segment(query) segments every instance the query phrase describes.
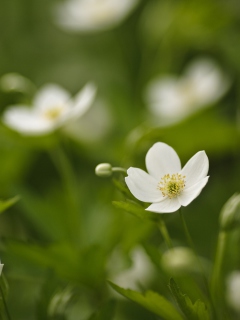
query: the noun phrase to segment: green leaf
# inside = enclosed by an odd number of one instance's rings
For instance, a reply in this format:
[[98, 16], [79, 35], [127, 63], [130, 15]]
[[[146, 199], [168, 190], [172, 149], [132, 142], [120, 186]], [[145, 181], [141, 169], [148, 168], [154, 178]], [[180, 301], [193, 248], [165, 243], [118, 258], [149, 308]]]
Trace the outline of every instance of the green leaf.
[[126, 200], [128, 201], [114, 201], [112, 202], [115, 207], [118, 208], [122, 209], [126, 211], [143, 220], [146, 220], [157, 221], [159, 217], [158, 214], [153, 213], [145, 210], [144, 208], [135, 202], [130, 200]]
[[111, 300], [102, 306], [102, 307], [98, 313], [96, 313], [89, 318], [89, 320], [110, 320], [114, 319], [114, 318], [116, 303], [115, 301]]
[[16, 203], [20, 198], [19, 196], [16, 196], [7, 200], [0, 200], [0, 213], [4, 212], [7, 209]]
[[118, 180], [114, 178], [113, 181], [114, 184], [117, 189], [126, 196], [130, 198], [133, 198], [133, 196], [127, 187], [125, 183], [125, 182]]
[[109, 283], [113, 289], [125, 297], [135, 302], [159, 316], [166, 320], [183, 320], [183, 318], [171, 303], [166, 299], [162, 296], [157, 293], [152, 291], [148, 291], [144, 294], [128, 289], [124, 289], [110, 282]]
[[198, 300], [193, 304], [189, 297], [185, 294], [182, 293], [179, 288], [175, 281], [171, 277], [169, 285], [170, 290], [176, 301], [178, 305], [188, 320], [209, 320], [210, 316], [206, 306], [205, 303], [200, 300]]

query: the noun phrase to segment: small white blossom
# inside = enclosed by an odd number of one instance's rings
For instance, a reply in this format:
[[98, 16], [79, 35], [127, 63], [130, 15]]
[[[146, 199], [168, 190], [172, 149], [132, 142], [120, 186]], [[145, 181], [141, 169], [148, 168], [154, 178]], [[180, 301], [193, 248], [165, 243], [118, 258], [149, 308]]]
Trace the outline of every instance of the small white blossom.
[[226, 297], [228, 302], [230, 306], [238, 312], [240, 313], [240, 271], [234, 271], [228, 276], [227, 280], [226, 293]]
[[94, 31], [107, 29], [115, 26], [121, 22], [133, 9], [137, 4], [139, 0], [72, 0], [67, 0], [55, 7], [55, 19], [57, 24], [64, 29], [74, 31]]
[[216, 102], [225, 93], [229, 86], [229, 81], [226, 77], [214, 62], [208, 59], [200, 59], [190, 63], [182, 77], [178, 77], [171, 75], [163, 77], [160, 77], [150, 83], [147, 89], [146, 98], [148, 105], [152, 113], [158, 116], [165, 123], [169, 123], [180, 120], [202, 108], [210, 105]]
[[182, 169], [179, 157], [173, 148], [164, 143], [158, 142], [153, 145], [149, 150], [146, 156], [146, 165], [148, 173], [140, 169], [131, 167], [127, 171], [128, 175], [125, 179], [128, 187], [134, 196], [141, 201], [152, 203], [146, 210], [158, 213], [168, 213], [176, 211], [182, 206], [186, 206], [194, 200], [199, 194], [208, 181], [209, 176], [207, 176], [209, 165], [208, 157], [204, 151], [200, 151], [193, 156]]
[[38, 91], [34, 98], [32, 107], [21, 105], [9, 106], [4, 113], [2, 121], [10, 128], [17, 131], [22, 134], [27, 135], [41, 135], [49, 133], [53, 131], [67, 123], [71, 120], [75, 119], [83, 115], [91, 105], [95, 96], [96, 90], [95, 86], [92, 84], [87, 84], [73, 99], [66, 90], [55, 84], [48, 84]]
[[[130, 251], [130, 256], [132, 263], [131, 267], [126, 269], [126, 265], [124, 269], [122, 260], [121, 262], [121, 257], [118, 252], [114, 252], [112, 257], [110, 259], [109, 268], [110, 276], [110, 280], [122, 287], [126, 287], [137, 290], [142, 286], [147, 286], [153, 278], [155, 274], [155, 270], [153, 265], [145, 251], [139, 245]], [[117, 267], [122, 267], [116, 274], [116, 261], [117, 263]]]

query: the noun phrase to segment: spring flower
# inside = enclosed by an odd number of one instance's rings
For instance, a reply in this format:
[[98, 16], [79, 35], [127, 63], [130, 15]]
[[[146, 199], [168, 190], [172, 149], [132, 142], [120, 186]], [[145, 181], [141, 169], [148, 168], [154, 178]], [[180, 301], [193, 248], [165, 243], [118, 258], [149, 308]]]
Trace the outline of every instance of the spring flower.
[[71, 98], [69, 93], [58, 85], [52, 84], [48, 84], [38, 91], [34, 99], [32, 109], [24, 105], [9, 106], [3, 115], [3, 122], [12, 129], [17, 131], [22, 134], [27, 135], [43, 135], [52, 132], [70, 121], [83, 115], [88, 109], [93, 101], [95, 95], [96, 89], [93, 84], [88, 84], [73, 98]]
[[94, 31], [107, 29], [115, 26], [121, 22], [133, 9], [135, 7], [139, 0], [72, 0], [68, 0], [56, 6], [55, 11], [56, 23], [64, 29], [74, 31]]
[[158, 213], [168, 213], [176, 211], [182, 206], [186, 206], [192, 202], [199, 194], [208, 181], [208, 177], [207, 175], [209, 167], [208, 157], [204, 151], [200, 151], [193, 156], [182, 169], [179, 157], [173, 148], [164, 143], [158, 142], [151, 147], [146, 156], [146, 165], [148, 173], [140, 169], [131, 167], [127, 171], [128, 175], [125, 179], [128, 187], [134, 196], [141, 201], [152, 203], [146, 210]]
[[160, 77], [150, 83], [146, 92], [146, 98], [150, 111], [155, 115], [159, 116], [163, 123], [167, 124], [173, 122], [178, 121], [204, 107], [206, 107], [214, 103], [223, 96], [223, 95], [227, 90], [229, 86], [229, 81], [226, 77], [214, 62], [206, 58], [204, 59], [200, 59], [193, 62], [188, 66], [182, 77], [170, 76]]

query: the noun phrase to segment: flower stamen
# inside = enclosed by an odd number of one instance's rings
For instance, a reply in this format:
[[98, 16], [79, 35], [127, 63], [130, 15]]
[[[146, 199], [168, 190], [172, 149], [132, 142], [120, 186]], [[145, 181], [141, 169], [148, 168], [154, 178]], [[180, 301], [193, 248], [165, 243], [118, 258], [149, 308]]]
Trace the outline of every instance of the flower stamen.
[[45, 117], [50, 120], [54, 120], [60, 116], [62, 112], [63, 108], [59, 106], [55, 106], [57, 107], [54, 107], [50, 109], [45, 111], [44, 114]]
[[173, 175], [168, 174], [164, 175], [161, 179], [158, 185], [157, 189], [159, 189], [162, 193], [164, 197], [166, 196], [170, 198], [171, 199], [176, 197], [180, 195], [183, 190], [185, 186], [185, 180], [183, 180], [187, 177], [181, 175], [181, 174], [176, 173], [178, 174], [171, 174]]

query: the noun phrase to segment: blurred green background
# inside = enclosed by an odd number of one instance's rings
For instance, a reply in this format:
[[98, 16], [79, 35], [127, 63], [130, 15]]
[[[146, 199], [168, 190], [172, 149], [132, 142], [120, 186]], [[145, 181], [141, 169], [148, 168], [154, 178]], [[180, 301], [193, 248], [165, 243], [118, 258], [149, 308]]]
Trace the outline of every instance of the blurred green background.
[[[240, 6], [237, 0], [222, 1], [218, 0], [155, 0], [141, 1], [132, 13], [117, 26], [103, 31], [88, 33], [64, 31], [54, 24], [53, 7], [60, 1], [14, 0], [0, 0], [0, 76], [11, 72], [18, 73], [31, 80], [37, 88], [49, 82], [57, 83], [75, 95], [88, 80], [94, 82], [98, 89], [96, 101], [94, 105], [75, 131], [61, 131], [44, 137], [24, 137], [0, 124], [0, 196], [3, 200], [20, 194], [21, 200], [0, 217], [0, 256], [9, 285], [8, 306], [13, 319], [57, 319], [78, 320], [99, 319], [93, 315], [106, 308], [110, 315], [103, 319], [130, 320], [149, 320], [157, 318], [136, 305], [113, 294], [105, 280], [113, 280], [117, 273], [132, 266], [131, 251], [140, 246], [149, 254], [150, 248], [164, 248], [163, 241], [156, 227], [149, 222], [144, 222], [114, 207], [111, 201], [124, 199], [110, 178], [102, 179], [95, 176], [94, 169], [100, 162], [108, 162], [116, 166], [144, 168], [145, 154], [155, 141], [162, 141], [172, 146], [178, 152], [183, 164], [199, 150], [205, 150], [210, 160], [210, 180], [200, 197], [183, 210], [198, 251], [204, 258], [213, 259], [218, 231], [218, 218], [221, 207], [234, 192], [239, 191], [240, 164], [239, 115], [240, 55]], [[223, 98], [216, 103], [171, 126], [159, 127], [150, 114], [144, 98], [144, 92], [150, 80], [164, 73], [181, 74], [188, 63], [201, 56], [206, 56], [214, 60], [231, 80], [231, 86]], [[159, 264], [148, 254], [155, 272], [147, 283], [139, 285], [139, 289], [152, 289], [163, 293], [167, 291], [167, 277], [163, 276]], [[34, 92], [8, 92], [0, 90], [0, 107], [1, 113], [11, 104], [31, 101]], [[170, 233], [176, 243], [181, 244], [185, 242], [178, 215], [173, 213], [164, 217]], [[230, 247], [232, 252], [226, 264], [226, 272], [240, 267], [240, 258], [233, 249], [239, 247], [240, 239], [239, 234], [234, 234]], [[117, 301], [114, 317], [112, 315], [115, 301]], [[121, 176], [116, 175], [116, 179], [124, 180]]]

